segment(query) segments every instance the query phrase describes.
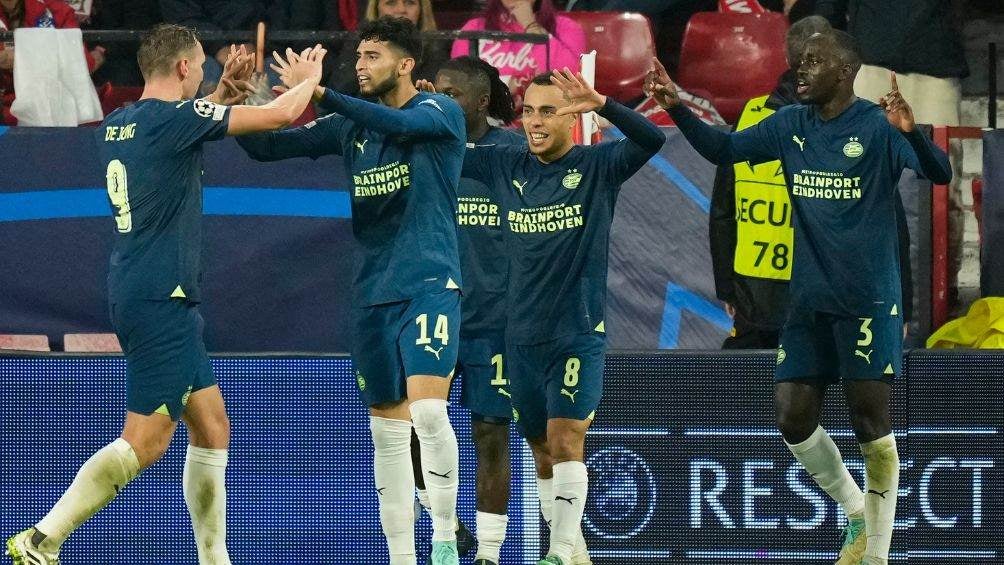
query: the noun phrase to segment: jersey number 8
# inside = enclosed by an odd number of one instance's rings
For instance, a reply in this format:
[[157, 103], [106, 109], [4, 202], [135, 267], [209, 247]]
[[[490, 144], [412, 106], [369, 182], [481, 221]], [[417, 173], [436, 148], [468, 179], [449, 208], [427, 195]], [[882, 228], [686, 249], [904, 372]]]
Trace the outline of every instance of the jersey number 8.
[[125, 165], [118, 159], [110, 161], [106, 170], [107, 191], [111, 203], [115, 208], [115, 219], [119, 233], [129, 233], [132, 227], [131, 216], [131, 209], [129, 204], [127, 175]]

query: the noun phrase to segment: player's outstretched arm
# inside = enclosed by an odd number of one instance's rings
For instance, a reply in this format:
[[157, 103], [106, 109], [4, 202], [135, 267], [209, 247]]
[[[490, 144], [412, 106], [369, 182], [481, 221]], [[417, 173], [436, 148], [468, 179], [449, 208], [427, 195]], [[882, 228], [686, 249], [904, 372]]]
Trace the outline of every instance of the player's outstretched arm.
[[458, 131], [437, 101], [424, 101], [411, 108], [399, 109], [359, 99], [325, 88], [319, 102], [324, 106], [358, 123], [365, 123], [367, 127], [385, 134], [422, 136], [438, 138], [447, 137], [465, 137], [465, 131]]
[[661, 63], [657, 58], [653, 58], [653, 68], [646, 76], [643, 89], [646, 94], [653, 97], [661, 107], [667, 110], [686, 139], [704, 158], [717, 165], [730, 165], [736, 162], [750, 161], [759, 163], [779, 158], [771, 144], [767, 142], [774, 116], [769, 117], [756, 126], [739, 132], [727, 133], [719, 130], [703, 122], [682, 103], [676, 86]]
[[298, 78], [302, 78], [295, 86], [264, 106], [255, 107], [240, 106], [232, 107], [227, 135], [239, 135], [274, 130], [287, 126], [300, 116], [310, 102], [315, 89], [321, 78], [321, 62], [326, 51], [318, 44], [315, 48], [306, 50], [303, 57], [299, 58], [291, 65]]
[[895, 73], [891, 73], [891, 91], [880, 100], [880, 106], [884, 109], [888, 122], [901, 132], [909, 143], [917, 157], [916, 170], [929, 180], [937, 184], [948, 184], [952, 177], [952, 171], [947, 154], [941, 149], [934, 145], [928, 137], [916, 129], [914, 116], [912, 109], [903, 97], [899, 90]]

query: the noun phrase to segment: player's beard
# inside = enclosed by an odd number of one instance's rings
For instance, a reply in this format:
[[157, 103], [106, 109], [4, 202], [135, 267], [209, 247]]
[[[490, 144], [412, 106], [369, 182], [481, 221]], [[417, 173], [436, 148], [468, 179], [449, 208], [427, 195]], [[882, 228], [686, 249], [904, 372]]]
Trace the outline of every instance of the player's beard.
[[392, 74], [378, 83], [374, 83], [372, 76], [370, 80], [372, 85], [368, 91], [361, 91], [362, 94], [368, 97], [373, 97], [377, 98], [381, 97], [395, 89], [397, 86], [397, 77]]

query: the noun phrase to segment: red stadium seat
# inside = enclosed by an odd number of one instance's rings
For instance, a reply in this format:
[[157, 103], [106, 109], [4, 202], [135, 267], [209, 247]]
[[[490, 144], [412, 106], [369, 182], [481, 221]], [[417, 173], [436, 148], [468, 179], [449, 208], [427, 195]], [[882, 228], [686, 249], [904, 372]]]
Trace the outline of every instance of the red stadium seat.
[[643, 96], [641, 89], [646, 72], [650, 69], [651, 58], [655, 56], [655, 42], [649, 21], [644, 15], [636, 13], [575, 11], [562, 13], [578, 22], [584, 28], [586, 39], [586, 51], [597, 50], [596, 75], [596, 88], [600, 93], [611, 96], [618, 101], [627, 102]]
[[122, 351], [118, 338], [115, 334], [91, 333], [73, 333], [64, 335], [64, 351], [69, 352], [86, 352], [109, 353], [118, 353]]
[[6, 334], [0, 334], [0, 350], [39, 351], [50, 351], [48, 339], [47, 335], [28, 335]]
[[687, 91], [704, 90], [710, 92], [715, 106], [727, 121], [734, 123], [746, 102], [751, 98], [769, 93], [774, 89], [778, 78], [787, 68], [784, 49], [788, 24], [784, 14], [773, 12], [753, 14], [701, 12], [692, 16], [687, 25], [681, 47], [678, 82]]
[[115, 86], [107, 82], [98, 89], [98, 94], [103, 112], [106, 116], [116, 109], [139, 100], [143, 91], [143, 87], [135, 87]]

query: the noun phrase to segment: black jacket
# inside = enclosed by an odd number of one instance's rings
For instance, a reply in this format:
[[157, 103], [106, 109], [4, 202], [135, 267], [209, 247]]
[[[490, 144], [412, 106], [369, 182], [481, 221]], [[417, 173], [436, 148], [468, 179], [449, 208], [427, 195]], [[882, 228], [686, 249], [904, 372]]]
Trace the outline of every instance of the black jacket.
[[958, 0], [815, 0], [815, 13], [827, 18], [835, 28], [845, 29], [857, 39], [864, 63], [886, 68], [901, 73], [916, 73], [945, 78], [964, 78], [970, 73], [965, 57], [959, 18], [960, 11]]
[[[788, 303], [788, 282], [748, 277], [734, 273], [734, 258], [737, 242], [737, 226], [735, 218], [735, 181], [733, 165], [718, 166], [713, 189], [709, 222], [710, 249], [717, 296], [720, 300], [732, 304], [737, 310], [736, 316], [744, 321], [743, 326], [752, 326], [762, 330], [776, 330], [781, 328], [785, 320]], [[902, 200], [897, 192], [896, 212], [900, 249], [900, 264], [902, 284], [904, 321], [912, 320], [913, 299], [912, 272], [909, 253], [910, 237]], [[784, 106], [798, 103], [795, 93], [795, 79], [793, 71], [786, 71], [765, 104], [769, 108], [776, 110]]]

